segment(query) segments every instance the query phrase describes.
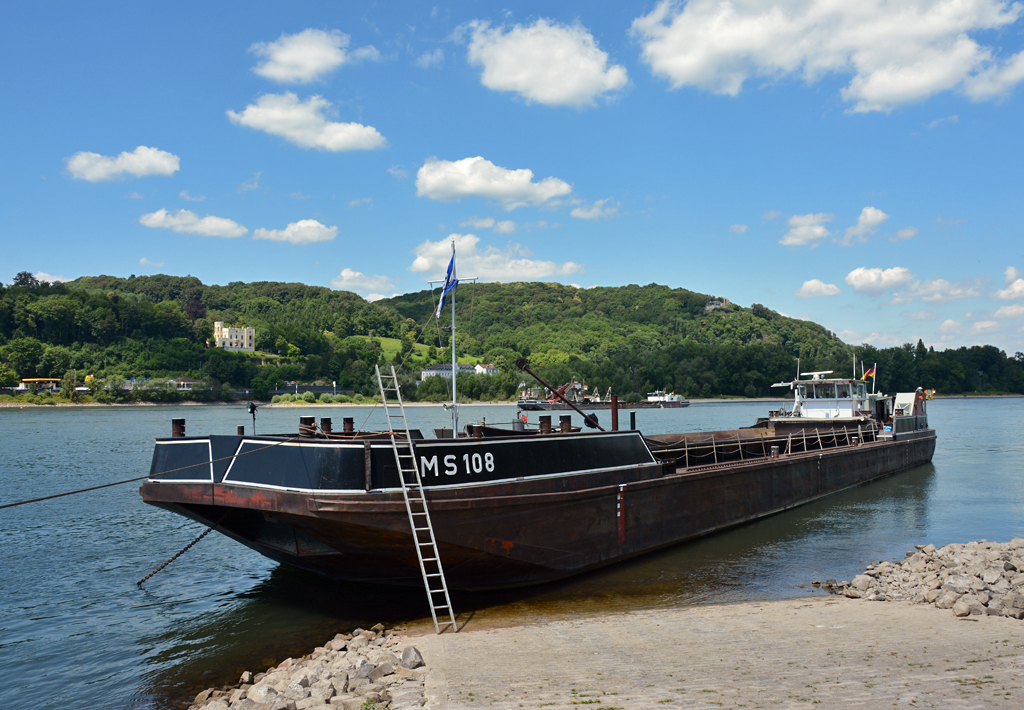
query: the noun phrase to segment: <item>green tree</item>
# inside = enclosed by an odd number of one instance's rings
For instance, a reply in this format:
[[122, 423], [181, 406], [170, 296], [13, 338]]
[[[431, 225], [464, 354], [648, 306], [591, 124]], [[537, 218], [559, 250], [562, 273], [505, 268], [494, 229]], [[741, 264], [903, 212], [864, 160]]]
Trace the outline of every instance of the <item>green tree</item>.
[[45, 351], [44, 345], [34, 337], [26, 337], [13, 340], [5, 347], [5, 354], [4, 358], [22, 379], [27, 378], [37, 377], [39, 366]]

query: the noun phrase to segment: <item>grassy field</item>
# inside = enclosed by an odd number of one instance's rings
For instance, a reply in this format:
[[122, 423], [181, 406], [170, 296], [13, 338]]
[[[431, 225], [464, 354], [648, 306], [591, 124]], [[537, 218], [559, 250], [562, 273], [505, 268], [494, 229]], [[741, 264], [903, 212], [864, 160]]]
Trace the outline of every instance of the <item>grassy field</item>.
[[[392, 361], [396, 354], [400, 351], [401, 343], [399, 339], [382, 337], [377, 337], [376, 339], [380, 344], [387, 361]], [[428, 345], [418, 343], [414, 345], [414, 350], [406, 364], [409, 365], [420, 365], [425, 366], [427, 362]], [[480, 357], [464, 356], [458, 356], [458, 362], [462, 364], [467, 364], [474, 365], [480, 363]], [[368, 338], [369, 340], [369, 336], [360, 336]]]

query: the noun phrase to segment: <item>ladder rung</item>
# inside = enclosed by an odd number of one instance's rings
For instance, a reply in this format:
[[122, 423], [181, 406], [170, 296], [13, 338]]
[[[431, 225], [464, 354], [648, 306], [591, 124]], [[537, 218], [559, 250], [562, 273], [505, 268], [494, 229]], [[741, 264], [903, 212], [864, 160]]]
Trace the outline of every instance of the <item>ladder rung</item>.
[[[390, 430], [390, 437], [413, 533], [414, 543], [420, 563], [425, 587], [436, 627], [438, 623], [438, 612], [443, 612], [451, 617], [453, 627], [457, 630], [454, 612], [451, 605], [427, 506], [423, 485], [415, 460], [415, 452], [405, 414], [397, 375], [392, 366], [390, 375], [383, 374], [379, 366], [375, 366], [385, 414]], [[434, 557], [423, 558], [423, 548], [430, 548]], [[388, 392], [396, 393], [395, 400], [389, 401]], [[443, 598], [435, 600], [433, 595], [442, 594]], [[438, 571], [428, 573], [428, 566]], [[421, 537], [421, 533], [426, 533], [426, 542]], [[417, 526], [416, 516], [422, 518]]]

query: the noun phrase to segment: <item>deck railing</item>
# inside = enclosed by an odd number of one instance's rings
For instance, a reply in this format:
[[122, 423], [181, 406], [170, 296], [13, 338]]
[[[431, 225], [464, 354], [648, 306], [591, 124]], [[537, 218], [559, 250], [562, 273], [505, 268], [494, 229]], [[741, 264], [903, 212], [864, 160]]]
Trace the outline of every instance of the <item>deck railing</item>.
[[785, 435], [750, 437], [716, 438], [713, 432], [709, 440], [694, 442], [685, 439], [672, 447], [659, 448], [653, 452], [662, 461], [687, 469], [736, 462], [747, 462], [759, 459], [769, 459], [776, 455], [785, 456], [859, 445], [877, 441], [877, 433], [874, 427], [861, 427], [851, 428], [845, 427], [825, 430], [813, 429]]

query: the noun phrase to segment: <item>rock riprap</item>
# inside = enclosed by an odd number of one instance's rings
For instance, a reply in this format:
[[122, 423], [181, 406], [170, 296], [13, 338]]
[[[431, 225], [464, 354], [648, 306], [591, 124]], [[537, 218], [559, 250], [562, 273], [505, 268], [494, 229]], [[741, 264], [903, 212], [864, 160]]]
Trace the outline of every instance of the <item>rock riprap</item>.
[[1024, 539], [1016, 538], [1007, 543], [990, 542], [986, 540], [964, 544], [950, 544], [938, 549], [933, 545], [918, 545], [916, 551], [908, 551], [905, 560], [870, 565], [850, 582], [830, 580], [814, 583], [835, 594], [872, 601], [904, 600], [933, 605], [941, 609], [951, 609], [956, 616], [991, 615], [1024, 619]]
[[196, 697], [190, 710], [299, 710], [327, 708], [350, 710], [373, 708], [390, 708], [394, 710], [409, 710], [422, 707], [424, 700], [424, 680], [427, 673], [422, 656], [414, 646], [404, 646], [401, 639], [385, 631], [380, 624], [369, 630], [357, 629], [351, 634], [338, 634], [324, 646], [316, 648], [310, 655], [297, 659], [290, 658], [260, 673], [243, 672], [237, 687], [205, 690]]

